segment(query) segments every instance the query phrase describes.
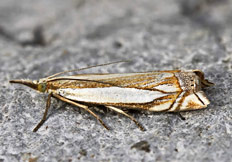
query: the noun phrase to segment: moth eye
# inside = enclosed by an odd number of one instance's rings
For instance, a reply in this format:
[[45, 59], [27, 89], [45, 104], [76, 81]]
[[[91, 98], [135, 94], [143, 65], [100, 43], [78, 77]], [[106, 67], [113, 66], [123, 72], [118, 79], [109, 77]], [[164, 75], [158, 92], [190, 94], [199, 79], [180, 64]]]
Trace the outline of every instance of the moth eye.
[[46, 90], [46, 83], [39, 83], [38, 88], [39, 91], [41, 92], [45, 92]]

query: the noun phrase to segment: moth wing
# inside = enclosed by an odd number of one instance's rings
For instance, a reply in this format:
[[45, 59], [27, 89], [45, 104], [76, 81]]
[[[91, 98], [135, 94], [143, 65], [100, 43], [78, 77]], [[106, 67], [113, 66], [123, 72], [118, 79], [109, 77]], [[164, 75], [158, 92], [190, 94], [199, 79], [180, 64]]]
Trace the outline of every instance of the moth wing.
[[[180, 87], [178, 83], [178, 80], [173, 73], [177, 71], [169, 71], [161, 72], [163, 71], [159, 72], [155, 72], [137, 73], [131, 73], [111, 74], [83, 74], [72, 76], [58, 77], [55, 79], [63, 79], [78, 80], [83, 82], [86, 81], [86, 86], [83, 87], [87, 87], [89, 86], [91, 81], [95, 82], [95, 88], [96, 88], [100, 85], [96, 83], [108, 84], [119, 87], [135, 88], [142, 89], [151, 89], [158, 90], [166, 92], [174, 92], [181, 91]], [[92, 84], [91, 86], [93, 88], [94, 88]]]
[[205, 94], [203, 91], [200, 91], [196, 93], [192, 93], [188, 95], [185, 97], [184, 98], [182, 105], [180, 107], [180, 111], [192, 110], [203, 109], [201, 108], [206, 108], [209, 103], [210, 103]]
[[[63, 79], [70, 85], [64, 86], [66, 84], [62, 84], [63, 88], [58, 90], [60, 95], [67, 98], [77, 101], [88, 102], [88, 103], [109, 105], [114, 106], [122, 107], [135, 108], [147, 109], [153, 111], [163, 111], [169, 108], [172, 104], [181, 91], [180, 84], [179, 86], [178, 80], [175, 76], [174, 72], [156, 72], [136, 73], [114, 74], [87, 74], [57, 78], [58, 79]], [[71, 87], [74, 83], [76, 87]], [[80, 84], [83, 86], [78, 85]]]

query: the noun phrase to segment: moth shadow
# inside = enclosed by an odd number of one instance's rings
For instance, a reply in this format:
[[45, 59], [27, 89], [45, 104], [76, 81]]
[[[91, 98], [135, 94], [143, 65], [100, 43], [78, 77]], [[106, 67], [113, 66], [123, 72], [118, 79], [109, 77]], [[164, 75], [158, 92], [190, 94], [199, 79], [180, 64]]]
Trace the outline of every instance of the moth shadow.
[[61, 104], [59, 103], [57, 103], [58, 107], [55, 106], [55, 105], [51, 107], [49, 112], [47, 116], [47, 119], [46, 120], [52, 116], [60, 111], [64, 111], [66, 108], [67, 104], [62, 102]]

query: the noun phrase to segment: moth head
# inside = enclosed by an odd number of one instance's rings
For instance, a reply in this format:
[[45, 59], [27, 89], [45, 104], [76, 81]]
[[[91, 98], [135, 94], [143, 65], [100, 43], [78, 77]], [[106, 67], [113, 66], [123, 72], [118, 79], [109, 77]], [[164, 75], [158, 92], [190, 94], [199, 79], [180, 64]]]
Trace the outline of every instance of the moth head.
[[38, 86], [38, 91], [43, 92], [44, 93], [47, 89], [47, 83], [43, 81], [41, 81], [43, 82], [39, 81]]
[[21, 79], [23, 80], [10, 80], [9, 82], [11, 83], [22, 84], [31, 88], [40, 92], [45, 92], [47, 87], [47, 86], [46, 82], [42, 81], [32, 80]]

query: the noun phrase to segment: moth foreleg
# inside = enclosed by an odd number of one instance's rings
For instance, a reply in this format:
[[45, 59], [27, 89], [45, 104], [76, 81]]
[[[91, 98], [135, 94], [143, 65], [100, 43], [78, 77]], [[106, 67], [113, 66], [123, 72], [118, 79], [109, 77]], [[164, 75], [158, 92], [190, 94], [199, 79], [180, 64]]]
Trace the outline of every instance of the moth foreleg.
[[73, 105], [83, 109], [87, 111], [99, 121], [108, 131], [109, 129], [106, 125], [101, 119], [101, 118], [88, 108], [88, 106], [78, 103], [68, 99], [56, 94], [53, 94], [53, 98], [54, 97], [58, 99], [60, 99], [60, 100]]
[[48, 96], [48, 98], [46, 104], [46, 108], [43, 116], [41, 120], [33, 130], [33, 132], [35, 132], [42, 126], [45, 121], [47, 116], [48, 110], [50, 107], [51, 102], [51, 98], [52, 94], [50, 93]]
[[122, 110], [112, 106], [105, 106], [108, 108], [114, 111], [123, 115], [124, 115], [129, 118], [143, 131], [145, 130], [143, 126], [133, 117], [126, 113]]

